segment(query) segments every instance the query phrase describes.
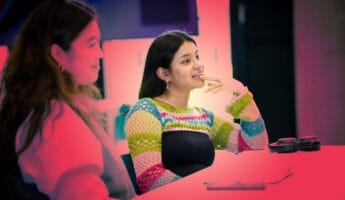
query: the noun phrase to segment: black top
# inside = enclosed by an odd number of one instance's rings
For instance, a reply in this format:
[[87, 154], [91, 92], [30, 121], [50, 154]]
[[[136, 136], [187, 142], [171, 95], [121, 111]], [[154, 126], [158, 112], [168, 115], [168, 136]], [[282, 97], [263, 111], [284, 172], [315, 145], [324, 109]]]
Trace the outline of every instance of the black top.
[[212, 143], [208, 136], [204, 133], [188, 131], [170, 131], [162, 134], [162, 162], [165, 168], [170, 170], [176, 174], [183, 177], [205, 168], [209, 166], [213, 163], [215, 151]]

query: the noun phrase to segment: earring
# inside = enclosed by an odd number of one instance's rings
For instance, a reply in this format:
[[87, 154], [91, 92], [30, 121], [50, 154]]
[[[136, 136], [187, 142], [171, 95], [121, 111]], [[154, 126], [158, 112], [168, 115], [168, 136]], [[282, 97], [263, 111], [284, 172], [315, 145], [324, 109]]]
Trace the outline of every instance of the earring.
[[166, 80], [166, 89], [169, 90], [169, 82], [170, 81]]
[[59, 65], [58, 66], [62, 73], [64, 70], [64, 69], [63, 65], [59, 63]]

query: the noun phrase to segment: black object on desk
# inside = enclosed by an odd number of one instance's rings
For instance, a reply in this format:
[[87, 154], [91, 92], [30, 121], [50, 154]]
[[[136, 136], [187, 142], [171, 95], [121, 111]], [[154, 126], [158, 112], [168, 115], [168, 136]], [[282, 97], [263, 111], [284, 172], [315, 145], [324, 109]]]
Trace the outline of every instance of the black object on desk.
[[306, 136], [299, 138], [299, 139], [291, 137], [292, 138], [282, 138], [278, 139], [278, 141], [271, 143], [269, 145], [270, 152], [285, 153], [295, 152], [299, 150], [300, 151], [316, 151], [320, 150], [320, 142], [318, 141], [316, 136]]

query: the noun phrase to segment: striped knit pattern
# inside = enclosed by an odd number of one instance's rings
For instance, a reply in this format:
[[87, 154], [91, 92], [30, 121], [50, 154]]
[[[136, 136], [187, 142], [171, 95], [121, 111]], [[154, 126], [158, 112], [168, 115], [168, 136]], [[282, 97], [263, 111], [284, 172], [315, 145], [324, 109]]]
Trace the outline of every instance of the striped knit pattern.
[[246, 93], [235, 100], [232, 104], [227, 107], [227, 110], [233, 117], [241, 120], [240, 124], [232, 123], [213, 115], [213, 113], [204, 109], [195, 107], [191, 108], [175, 108], [167, 104], [148, 98], [143, 98], [133, 105], [127, 115], [125, 125], [125, 131], [136, 174], [139, 187], [142, 192], [145, 192], [174, 181], [179, 179], [180, 177], [169, 170], [164, 168], [162, 161], [162, 140], [161, 142], [162, 133], [172, 131], [191, 131], [203, 133], [207, 135], [213, 143], [216, 149], [226, 149], [232, 152], [237, 153], [245, 150], [262, 149], [266, 147], [268, 142], [264, 122], [254, 101], [250, 93]]

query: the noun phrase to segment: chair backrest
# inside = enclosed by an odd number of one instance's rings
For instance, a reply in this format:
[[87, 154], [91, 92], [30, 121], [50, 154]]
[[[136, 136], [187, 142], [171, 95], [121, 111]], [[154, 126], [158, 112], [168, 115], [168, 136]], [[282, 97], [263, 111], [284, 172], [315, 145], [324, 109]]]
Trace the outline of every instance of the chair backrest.
[[49, 198], [45, 195], [42, 193], [38, 191], [37, 187], [33, 184], [28, 184], [24, 182], [21, 176], [12, 175], [12, 174], [7, 173], [3, 175], [2, 176], [0, 186], [1, 195], [2, 199], [12, 200], [19, 200], [17, 199], [24, 200], [34, 200], [32, 199], [39, 200], [48, 200]]
[[139, 187], [137, 183], [136, 176], [132, 160], [130, 154], [128, 153], [129, 154], [125, 154], [121, 155], [121, 158], [124, 163], [131, 180], [133, 186], [137, 195], [143, 194], [142, 193], [139, 189]]

